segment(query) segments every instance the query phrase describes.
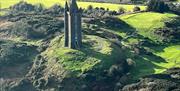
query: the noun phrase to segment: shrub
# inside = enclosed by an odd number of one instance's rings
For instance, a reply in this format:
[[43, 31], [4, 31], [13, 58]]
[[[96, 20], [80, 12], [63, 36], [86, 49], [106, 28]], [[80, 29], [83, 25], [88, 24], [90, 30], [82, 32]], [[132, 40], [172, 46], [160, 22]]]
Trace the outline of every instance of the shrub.
[[33, 59], [31, 58], [34, 58], [37, 53], [38, 53], [35, 46], [28, 46], [27, 44], [19, 43], [14, 43], [11, 41], [6, 42], [2, 41], [0, 41], [0, 46], [1, 50], [0, 51], [1, 51], [0, 56], [0, 65], [1, 67], [6, 66], [6, 67], [9, 66], [13, 66], [20, 63], [29, 62]]
[[169, 3], [168, 6], [170, 11], [176, 14], [180, 15], [180, 4], [176, 3]]
[[179, 0], [168, 0], [172, 2], [178, 1]]
[[169, 21], [165, 22], [165, 27], [164, 28], [160, 28], [156, 29], [157, 30], [153, 32], [158, 35], [159, 37], [160, 35], [161, 41], [166, 42], [174, 42], [179, 41], [180, 37], [179, 34], [180, 36], [180, 17], [177, 17]]
[[10, 7], [11, 10], [14, 11], [21, 11], [25, 12], [34, 11], [34, 6], [31, 4], [29, 4], [25, 2], [22, 1]]
[[57, 4], [54, 5], [48, 9], [46, 9], [48, 10], [44, 12], [53, 16], [58, 16], [63, 15], [64, 9], [63, 7]]
[[108, 8], [106, 9], [102, 7], [97, 7], [93, 8], [90, 4], [87, 9], [88, 10], [83, 10], [83, 16], [88, 17], [100, 18], [104, 17], [108, 17], [113, 15], [117, 15], [117, 12], [115, 11], [110, 11]]
[[87, 8], [87, 10], [92, 10], [93, 8], [92, 4], [91, 6], [90, 4]]
[[125, 13], [126, 9], [122, 7], [119, 7], [118, 12], [120, 14], [121, 14]]
[[133, 8], [133, 11], [136, 12], [141, 10], [140, 7], [137, 6]]
[[108, 71], [108, 75], [112, 77], [121, 76], [123, 73], [123, 68], [119, 65], [112, 65], [109, 69]]
[[125, 61], [127, 61], [128, 65], [132, 67], [133, 65], [135, 68], [136, 64], [134, 60], [133, 62], [133, 60], [129, 58]]
[[36, 12], [42, 12], [44, 9], [44, 7], [41, 3], [36, 5], [35, 4], [34, 8]]

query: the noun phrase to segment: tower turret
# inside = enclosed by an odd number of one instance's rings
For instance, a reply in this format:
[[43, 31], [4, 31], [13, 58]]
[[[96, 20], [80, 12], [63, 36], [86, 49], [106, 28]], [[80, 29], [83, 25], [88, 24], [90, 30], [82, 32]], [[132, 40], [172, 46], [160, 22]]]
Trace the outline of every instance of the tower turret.
[[71, 0], [70, 5], [70, 13], [76, 13], [78, 11], [78, 7], [76, 1], [77, 0]]

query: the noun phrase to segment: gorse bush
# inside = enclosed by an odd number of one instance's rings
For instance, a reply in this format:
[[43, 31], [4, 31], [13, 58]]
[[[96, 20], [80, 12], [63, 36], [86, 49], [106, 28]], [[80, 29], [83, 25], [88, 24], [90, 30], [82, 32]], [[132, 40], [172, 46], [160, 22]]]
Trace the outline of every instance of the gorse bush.
[[115, 11], [110, 11], [108, 8], [106, 9], [102, 7], [95, 7], [94, 9], [92, 5], [89, 5], [87, 8], [87, 10], [83, 10], [83, 16], [85, 17], [89, 17], [98, 18], [107, 17], [115, 15], [119, 14]]
[[2, 78], [0, 78], [0, 91], [9, 91], [9, 88], [8, 90], [7, 86], [8, 88], [7, 81]]
[[27, 46], [27, 44], [18, 43], [14, 43], [11, 41], [8, 42], [0, 41], [0, 52], [1, 50], [0, 57], [0, 66], [11, 66], [15, 65], [19, 63], [27, 62], [32, 60], [33, 56], [37, 54], [38, 53], [36, 49], [36, 47], [32, 46]]
[[146, 0], [78, 0], [81, 1], [85, 1], [96, 2], [109, 3], [115, 3], [119, 4], [119, 3], [132, 4], [137, 3], [138, 4], [142, 4], [146, 2]]
[[165, 23], [165, 27], [163, 28], [158, 28], [154, 33], [158, 35], [159, 36], [161, 36], [161, 40], [165, 42], [175, 42], [179, 40], [180, 38], [179, 34], [180, 36], [180, 17], [177, 17], [169, 21], [166, 21]]
[[120, 14], [121, 14], [125, 13], [126, 9], [122, 7], [119, 7], [118, 12]]
[[64, 8], [61, 6], [57, 4], [54, 5], [48, 9], [45, 10], [44, 13], [47, 14], [54, 16], [62, 16], [64, 13]]
[[87, 8], [87, 10], [92, 10], [93, 8], [92, 4], [91, 6], [90, 4]]
[[31, 4], [29, 4], [26, 2], [21, 1], [21, 2], [18, 3], [10, 7], [11, 10], [16, 11], [22, 11], [26, 12], [30, 11], [34, 11], [35, 7]]
[[141, 10], [140, 7], [137, 6], [133, 8], [133, 11], [136, 12]]
[[44, 8], [43, 4], [39, 3], [41, 4], [38, 4], [34, 6], [34, 10], [37, 12], [41, 12], [45, 9]]
[[54, 16], [63, 16], [64, 10], [65, 9], [61, 6], [57, 4], [55, 4], [51, 7], [46, 9], [43, 4], [40, 3], [38, 4], [33, 5], [26, 2], [21, 1], [21, 2], [18, 3], [10, 7], [9, 15], [10, 14], [14, 15], [23, 13], [30, 14], [28, 13], [33, 14], [31, 13], [36, 14], [46, 14]]
[[[40, 15], [36, 15], [29, 17], [31, 16], [21, 15], [21, 16], [22, 17], [11, 18], [10, 17], [9, 21], [14, 21], [14, 22], [16, 21], [17, 22], [8, 28], [9, 30], [8, 32], [9, 36], [20, 37], [24, 39], [40, 39], [45, 38], [52, 34], [54, 34], [58, 32], [61, 32], [61, 28], [63, 27], [63, 21], [61, 21], [57, 19], [52, 18], [51, 16], [45, 15], [44, 16], [42, 15], [38, 16]], [[20, 18], [23, 17], [25, 18]]]
[[180, 3], [169, 3], [168, 6], [170, 11], [176, 14], [180, 15]]

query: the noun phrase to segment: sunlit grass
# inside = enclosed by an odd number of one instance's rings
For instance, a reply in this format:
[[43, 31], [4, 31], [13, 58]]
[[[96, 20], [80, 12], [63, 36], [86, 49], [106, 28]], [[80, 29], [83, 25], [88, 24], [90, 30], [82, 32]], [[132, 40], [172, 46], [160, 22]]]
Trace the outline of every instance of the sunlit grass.
[[[176, 67], [180, 67], [180, 45], [172, 45], [174, 46], [169, 46], [165, 48], [164, 48], [162, 52], [157, 52], [156, 55], [160, 56], [165, 59], [167, 63], [158, 63], [160, 64], [154, 63], [157, 65], [167, 68]], [[160, 71], [162, 70], [158, 70], [158, 71], [155, 72], [157, 73], [162, 72]]]
[[121, 49], [114, 45], [112, 43], [105, 39], [95, 36], [85, 36], [84, 40], [83, 41], [83, 48], [76, 50], [63, 47], [63, 43], [58, 44], [59, 42], [63, 42], [63, 38], [61, 41], [58, 41], [58, 39], [56, 39], [51, 42], [51, 47], [48, 48], [43, 54], [43, 55], [47, 56], [50, 62], [53, 58], [57, 58], [59, 64], [63, 65], [63, 67], [64, 69], [69, 71], [74, 74], [71, 75], [74, 76], [78, 76], [87, 71], [96, 69], [101, 70], [109, 68], [111, 65], [118, 61], [119, 61], [125, 57], [126, 56], [121, 55], [122, 53]]
[[129, 15], [119, 16], [120, 20], [121, 19], [131, 26], [136, 29], [137, 32], [138, 30], [138, 33], [146, 37], [148, 37], [152, 39], [156, 39], [158, 37], [153, 34], [154, 31], [152, 31], [156, 28], [159, 28], [164, 26], [164, 21], [173, 17], [175, 17], [178, 15], [167, 13], [162, 13], [164, 14], [151, 12], [146, 12], [144, 13], [131, 14]]
[[[155, 55], [143, 55], [140, 57], [134, 59], [134, 60], [136, 63], [136, 67], [132, 68], [130, 72], [131, 72], [134, 79], [137, 79], [141, 77], [146, 75], [162, 73], [163, 72], [170, 68], [175, 67], [180, 67], [180, 45], [171, 45], [166, 47], [160, 52], [155, 51], [153, 54]], [[160, 46], [156, 46], [157, 49], [162, 47]]]
[[[156, 49], [160, 49], [157, 51], [158, 50], [154, 50], [152, 55], [140, 55], [137, 57], [132, 59], [136, 62], [136, 66], [131, 70], [132, 75], [135, 79], [139, 79], [138, 78], [146, 75], [153, 74], [161, 73], [168, 69], [169, 68], [176, 67], [180, 67], [180, 45], [176, 44], [178, 45], [172, 45], [164, 46], [158, 45], [160, 46], [155, 46], [152, 48], [150, 47], [151, 50]], [[121, 19], [135, 29], [133, 30], [138, 32], [137, 33], [145, 37], [147, 37], [154, 41], [158, 40], [158, 36], [155, 36], [153, 32], [155, 31], [155, 27], [156, 28], [164, 27], [164, 23], [165, 21], [177, 16], [178, 15], [167, 13], [162, 13], [146, 12], [144, 13], [131, 14], [127, 15], [119, 16], [120, 20]], [[137, 43], [138, 43], [138, 38], [129, 38], [128, 41], [130, 44]], [[128, 28], [127, 29], [128, 31]]]

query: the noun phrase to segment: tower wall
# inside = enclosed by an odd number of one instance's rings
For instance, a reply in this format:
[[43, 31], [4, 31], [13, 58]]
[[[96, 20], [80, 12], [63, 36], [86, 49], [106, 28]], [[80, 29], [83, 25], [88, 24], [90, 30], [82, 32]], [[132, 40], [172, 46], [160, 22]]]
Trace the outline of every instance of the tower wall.
[[76, 30], [75, 27], [75, 15], [72, 13], [71, 13], [67, 16], [69, 16], [69, 28], [68, 26], [69, 30], [69, 48], [75, 49], [76, 45], [75, 47], [76, 44], [76, 41], [75, 36], [76, 38], [75, 33], [76, 33], [75, 30]]
[[78, 13], [76, 17], [78, 17], [76, 19], [77, 23], [76, 21], [77, 25], [77, 43], [78, 47], [81, 47], [82, 45], [82, 36], [81, 23], [81, 13]]
[[66, 47], [70, 46], [68, 45], [69, 41], [69, 27], [68, 29], [69, 25], [68, 23], [69, 19], [68, 21], [68, 15], [67, 10], [65, 10], [64, 15], [64, 30], [65, 34], [64, 32], [65, 37], [65, 41], [64, 39], [65, 43], [64, 46]]

